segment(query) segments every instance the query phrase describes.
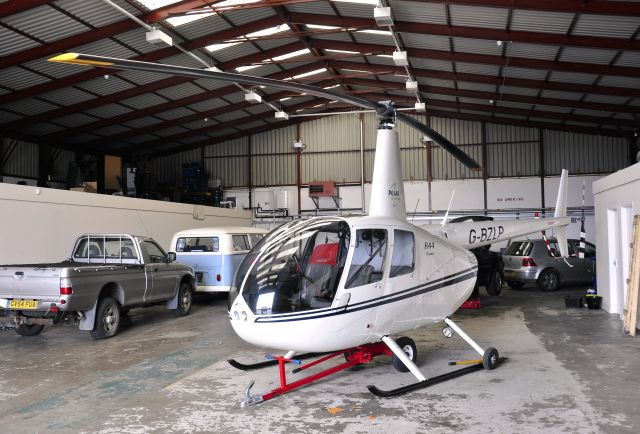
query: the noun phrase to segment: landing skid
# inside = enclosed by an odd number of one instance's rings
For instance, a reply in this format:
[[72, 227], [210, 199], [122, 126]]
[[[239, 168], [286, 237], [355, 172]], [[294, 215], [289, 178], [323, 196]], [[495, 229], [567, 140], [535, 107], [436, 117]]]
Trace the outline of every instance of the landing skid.
[[[280, 362], [275, 358], [266, 361], [249, 364], [244, 364], [233, 359], [226, 360], [228, 363], [235, 368], [240, 370], [247, 371], [256, 370], [272, 366], [276, 366]], [[329, 353], [306, 353], [295, 356], [297, 360], [302, 360], [322, 356]]]
[[[367, 386], [368, 390], [375, 395], [379, 397], [389, 398], [403, 395], [413, 391], [419, 390], [456, 378], [475, 372], [485, 369], [481, 362], [473, 365], [421, 381], [416, 383], [390, 390], [382, 390], [373, 385]], [[498, 365], [509, 359], [505, 357], [498, 358]]]

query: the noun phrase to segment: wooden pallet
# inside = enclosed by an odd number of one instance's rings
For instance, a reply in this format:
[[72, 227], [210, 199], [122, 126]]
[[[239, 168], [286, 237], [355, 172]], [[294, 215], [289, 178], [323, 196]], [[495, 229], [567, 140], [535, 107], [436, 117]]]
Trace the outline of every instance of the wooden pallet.
[[640, 291], [640, 215], [635, 215], [633, 226], [633, 241], [631, 247], [631, 257], [629, 275], [627, 280], [628, 286], [628, 291], [624, 309], [624, 332], [632, 336], [636, 336], [638, 307]]

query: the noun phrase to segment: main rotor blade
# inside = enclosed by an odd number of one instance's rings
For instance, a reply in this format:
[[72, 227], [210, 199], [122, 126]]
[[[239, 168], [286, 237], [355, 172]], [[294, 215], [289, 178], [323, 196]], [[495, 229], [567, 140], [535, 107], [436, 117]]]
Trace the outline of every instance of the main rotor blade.
[[[66, 53], [52, 58], [47, 61], [116, 69], [145, 71], [194, 78], [204, 78], [255, 86], [268, 86], [273, 88], [311, 95], [322, 98], [334, 100], [353, 105], [361, 108], [377, 110], [387, 108], [383, 104], [369, 101], [365, 99], [314, 86], [261, 77], [203, 69], [129, 60], [77, 53]], [[467, 154], [437, 132], [416, 120], [401, 113], [396, 113], [396, 119], [420, 131], [448, 152], [455, 158], [467, 167], [473, 170], [481, 170], [481, 166]]]

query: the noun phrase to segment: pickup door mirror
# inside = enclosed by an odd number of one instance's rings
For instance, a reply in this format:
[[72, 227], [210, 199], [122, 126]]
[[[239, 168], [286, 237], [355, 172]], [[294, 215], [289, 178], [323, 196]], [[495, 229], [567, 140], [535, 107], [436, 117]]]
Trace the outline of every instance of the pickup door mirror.
[[176, 253], [174, 252], [168, 252], [167, 255], [169, 262], [173, 262], [176, 261]]

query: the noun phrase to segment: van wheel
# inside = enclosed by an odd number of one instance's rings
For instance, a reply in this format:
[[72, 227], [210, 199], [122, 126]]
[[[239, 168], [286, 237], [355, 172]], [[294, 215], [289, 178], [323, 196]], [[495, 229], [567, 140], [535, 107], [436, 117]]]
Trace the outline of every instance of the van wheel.
[[189, 314], [192, 306], [193, 298], [193, 293], [191, 287], [188, 283], [182, 283], [179, 287], [177, 308], [172, 310], [173, 314], [176, 316], [185, 316]]
[[115, 336], [119, 330], [121, 317], [120, 305], [111, 297], [105, 297], [100, 300], [96, 314], [96, 317], [94, 329], [90, 332], [91, 336], [96, 340], [108, 338]]
[[559, 285], [559, 277], [557, 272], [551, 269], [547, 269], [542, 272], [538, 278], [537, 283], [538, 288], [542, 291], [547, 292], [551, 292], [557, 290]]
[[45, 325], [39, 324], [27, 324], [24, 323], [15, 328], [16, 333], [21, 336], [34, 336], [39, 334], [43, 329]]
[[499, 270], [494, 270], [490, 279], [486, 286], [487, 293], [491, 296], [497, 296], [501, 293], [502, 287], [503, 282], [502, 275]]

